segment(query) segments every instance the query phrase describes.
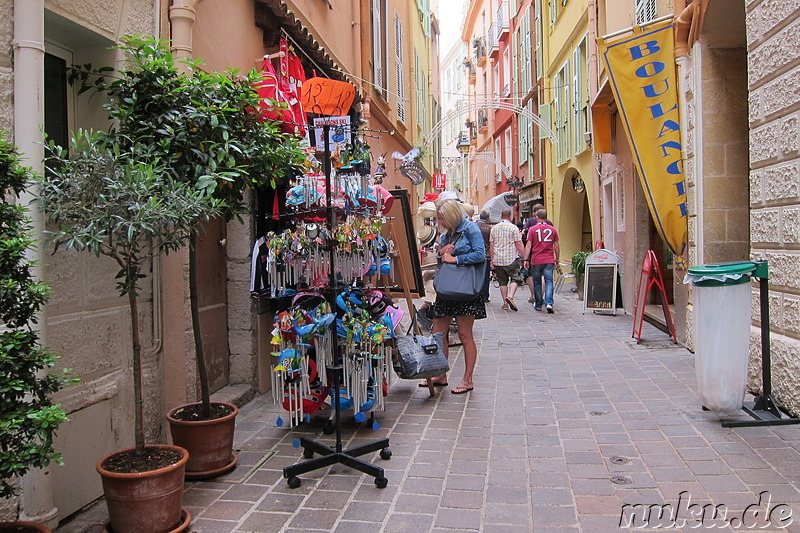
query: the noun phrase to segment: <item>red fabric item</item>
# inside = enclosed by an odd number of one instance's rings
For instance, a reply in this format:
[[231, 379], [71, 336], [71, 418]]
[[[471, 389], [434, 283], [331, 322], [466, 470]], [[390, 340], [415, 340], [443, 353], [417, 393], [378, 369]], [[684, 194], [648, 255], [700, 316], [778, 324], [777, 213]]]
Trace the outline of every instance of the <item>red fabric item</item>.
[[422, 204], [426, 202], [438, 200], [439, 194], [435, 193], [425, 193], [424, 198], [418, 202]]
[[275, 107], [275, 102], [289, 106], [289, 101], [286, 95], [280, 88], [277, 76], [270, 60], [265, 58], [262, 65], [262, 69], [263, 73], [261, 79], [255, 84], [254, 88], [260, 98], [258, 115], [261, 121], [271, 120], [283, 122], [282, 131], [289, 133], [295, 132], [294, 121], [294, 113], [290, 106], [288, 109], [279, 109]]
[[288, 43], [285, 38], [281, 38], [279, 42], [279, 50], [284, 53], [280, 59], [279, 82], [279, 86], [286, 96], [295, 119], [295, 131], [298, 135], [305, 136], [306, 132], [305, 122], [306, 118], [300, 100], [300, 93], [302, 84], [306, 81], [305, 72], [299, 57], [289, 50]]

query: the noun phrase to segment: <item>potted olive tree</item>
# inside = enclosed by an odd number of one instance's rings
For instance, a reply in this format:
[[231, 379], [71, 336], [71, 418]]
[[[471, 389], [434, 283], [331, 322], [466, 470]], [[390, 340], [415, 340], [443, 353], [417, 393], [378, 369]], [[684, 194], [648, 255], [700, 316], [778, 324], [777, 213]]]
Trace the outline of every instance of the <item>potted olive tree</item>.
[[[67, 418], [60, 405], [53, 403], [51, 396], [69, 381], [65, 371], [50, 372], [58, 357], [39, 345], [39, 336], [35, 327], [37, 316], [47, 299], [48, 287], [35, 279], [32, 270], [35, 264], [25, 256], [34, 244], [25, 206], [11, 201], [14, 196], [18, 198], [32, 175], [31, 170], [20, 165], [19, 156], [13, 145], [0, 138], [0, 321], [3, 326], [0, 330], [0, 467], [0, 498], [13, 498], [18, 492], [17, 480], [31, 469], [45, 467], [52, 461], [61, 462], [60, 454], [53, 448], [53, 438], [56, 430]], [[16, 531], [40, 531], [48, 529], [24, 522], [0, 522], [0, 532], [14, 526]]]
[[[221, 215], [227, 222], [250, 208], [244, 202], [246, 188], [264, 185], [276, 186], [275, 180], [300, 163], [303, 156], [296, 136], [282, 133], [277, 123], [261, 119], [256, 112], [259, 107], [258, 97], [253, 88], [260, 74], [253, 70], [241, 77], [237, 71], [219, 73], [202, 71], [200, 60], [181, 60], [188, 74], [179, 72], [177, 62], [167, 47], [150, 37], [126, 37], [120, 47], [125, 54], [130, 68], [118, 70], [107, 67], [95, 69], [89, 64], [71, 70], [71, 80], [80, 84], [82, 91], [91, 90], [106, 93], [110, 101], [106, 106], [109, 116], [116, 124], [113, 133], [123, 147], [134, 143], [146, 146], [164, 162], [166, 170], [175, 181], [186, 183], [210, 197], [221, 201]], [[180, 406], [167, 413], [174, 442], [190, 450], [190, 459], [186, 466], [187, 477], [195, 479], [214, 476], [232, 469], [237, 462], [232, 450], [235, 419], [238, 409], [232, 404], [211, 401], [199, 314], [197, 279], [197, 233], [192, 233], [189, 242], [189, 276], [190, 302], [201, 402]]]
[[137, 533], [141, 531], [169, 531], [191, 519], [182, 507], [184, 470], [189, 453], [182, 447], [145, 443], [143, 419], [143, 392], [138, 297], [144, 270], [154, 256], [184, 247], [200, 221], [220, 214], [220, 202], [196, 187], [173, 179], [165, 161], [147, 145], [131, 143], [123, 147], [115, 134], [79, 131], [71, 139], [69, 147], [47, 145], [46, 174], [39, 179], [38, 200], [51, 225], [49, 237], [55, 248], [84, 251], [111, 258], [119, 267], [116, 286], [120, 296], [127, 298], [129, 309], [134, 397], [132, 401], [135, 423], [135, 447], [115, 452], [97, 462], [97, 469], [102, 478], [112, 528], [115, 533]]

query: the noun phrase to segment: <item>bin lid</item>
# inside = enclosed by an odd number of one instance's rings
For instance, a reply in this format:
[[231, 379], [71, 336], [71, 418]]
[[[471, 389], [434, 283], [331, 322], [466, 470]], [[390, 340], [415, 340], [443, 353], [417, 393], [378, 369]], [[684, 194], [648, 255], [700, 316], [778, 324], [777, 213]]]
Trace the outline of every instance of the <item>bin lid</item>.
[[684, 283], [691, 283], [697, 286], [712, 287], [736, 285], [748, 282], [750, 279], [750, 275], [755, 269], [757, 265], [749, 260], [740, 262], [702, 265], [689, 268], [684, 279]]

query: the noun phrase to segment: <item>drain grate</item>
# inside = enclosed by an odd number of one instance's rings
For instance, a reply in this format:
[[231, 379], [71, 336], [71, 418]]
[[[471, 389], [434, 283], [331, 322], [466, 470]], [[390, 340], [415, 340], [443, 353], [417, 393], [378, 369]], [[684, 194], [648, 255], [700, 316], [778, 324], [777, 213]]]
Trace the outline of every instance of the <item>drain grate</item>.
[[624, 476], [614, 476], [610, 478], [610, 481], [615, 484], [626, 485], [632, 484], [632, 479]]
[[609, 459], [611, 463], [619, 465], [626, 464], [630, 463], [631, 461], [629, 458], [621, 456], [613, 456]]
[[594, 410], [589, 412], [589, 415], [594, 416], [600, 416], [608, 414], [607, 412], [603, 411]]

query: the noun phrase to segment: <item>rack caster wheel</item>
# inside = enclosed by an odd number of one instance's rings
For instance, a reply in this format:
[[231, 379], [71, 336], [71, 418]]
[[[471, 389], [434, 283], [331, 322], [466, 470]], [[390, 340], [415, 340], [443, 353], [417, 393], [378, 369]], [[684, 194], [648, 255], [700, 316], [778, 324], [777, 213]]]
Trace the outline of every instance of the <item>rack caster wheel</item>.
[[376, 477], [374, 482], [377, 488], [381, 489], [385, 488], [388, 484], [388, 479], [384, 477]]
[[381, 459], [387, 460], [391, 458], [392, 454], [391, 450], [389, 448], [385, 448], [380, 451], [380, 455]]
[[290, 488], [294, 489], [300, 487], [301, 483], [301, 479], [295, 476], [288, 478], [287, 483]]
[[314, 451], [306, 448], [303, 452], [303, 457], [306, 459], [310, 459], [314, 457]]
[[323, 427], [323, 433], [327, 435], [329, 435], [333, 433], [334, 432], [334, 428], [333, 423], [331, 420], [327, 420], [324, 426]]

